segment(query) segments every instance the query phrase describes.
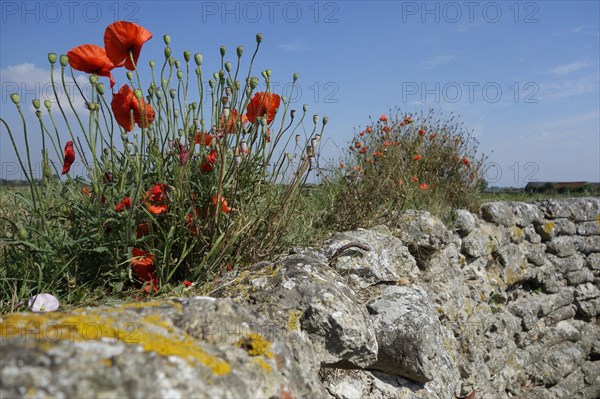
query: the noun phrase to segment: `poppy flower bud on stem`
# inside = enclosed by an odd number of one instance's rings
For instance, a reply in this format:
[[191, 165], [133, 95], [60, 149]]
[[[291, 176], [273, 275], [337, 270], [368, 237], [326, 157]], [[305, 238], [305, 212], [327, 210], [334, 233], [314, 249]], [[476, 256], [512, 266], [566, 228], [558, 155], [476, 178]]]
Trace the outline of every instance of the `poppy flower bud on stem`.
[[56, 61], [57, 57], [56, 53], [51, 52], [49, 53], [48, 54], [48, 61], [52, 64], [54, 64]]
[[149, 63], [150, 68], [153, 69], [154, 69], [155, 65], [155, 61], [154, 60], [150, 60]]
[[271, 77], [272, 73], [271, 69], [269, 68], [265, 70], [267, 77]]
[[262, 42], [263, 36], [261, 33], [258, 33], [256, 36], [256, 40], [257, 44], [260, 44]]
[[201, 70], [200, 68], [196, 68], [195, 71], [197, 76], [200, 76], [201, 74]]
[[222, 57], [224, 57], [226, 53], [226, 48], [225, 46], [221, 46], [220, 49], [220, 53]]
[[197, 65], [198, 66], [202, 65], [203, 59], [203, 58], [202, 54], [198, 53], [197, 52], [194, 56], [194, 59]]
[[10, 97], [11, 97], [12, 102], [16, 105], [19, 105], [20, 101], [20, 97], [19, 94], [15, 93], [12, 93]]
[[314, 115], [313, 118], [313, 123], [316, 125], [318, 123], [319, 119], [319, 115]]
[[97, 92], [98, 90], [99, 95], [104, 95], [105, 91], [105, 87], [103, 83], [98, 83], [96, 86]]
[[324, 116], [322, 122], [324, 127], [328, 122], [328, 117], [326, 116]]
[[176, 68], [179, 69], [180, 69], [181, 65], [180, 60], [175, 60], [174, 63]]
[[126, 74], [127, 79], [131, 82], [132, 80], [133, 82], [133, 73], [131, 71], [127, 71]]
[[215, 84], [216, 84], [215, 80], [211, 79], [210, 81], [209, 79], [209, 85], [211, 89], [214, 89], [215, 88]]
[[191, 55], [190, 51], [186, 50], [185, 50], [183, 54], [184, 54], [184, 60], [187, 62], [189, 62], [191, 57]]
[[248, 148], [247, 143], [246, 141], [242, 141], [240, 144], [240, 149], [241, 147], [242, 154], [246, 154]]
[[143, 94], [141, 90], [137, 89], [135, 91], [134, 89], [134, 94], [137, 99], [141, 99], [143, 98]]
[[262, 71], [261, 74], [263, 77], [263, 78], [267, 79], [268, 77], [266, 70], [264, 71]]
[[196, 102], [192, 102], [194, 103], [190, 104], [190, 108], [193, 110], [196, 110], [197, 108], [197, 104]]
[[308, 110], [308, 106], [309, 105], [305, 104], [303, 106], [303, 112], [305, 112], [305, 114]]
[[236, 50], [238, 58], [241, 58], [244, 50], [243, 46], [239, 45], [241, 46], [238, 46]]
[[225, 68], [227, 72], [231, 72], [232, 65], [231, 62], [226, 62], [225, 64]]
[[32, 104], [36, 110], [40, 108], [41, 103], [39, 99], [34, 99], [33, 101], [32, 99]]
[[225, 76], [225, 72], [224, 70], [220, 70], [218, 75], [219, 79], [223, 79]]
[[234, 86], [238, 92], [241, 88], [241, 82], [238, 80], [237, 80], [234, 82]]
[[60, 56], [59, 60], [62, 67], [66, 67], [66, 66], [68, 63], [68, 56], [66, 55], [60, 55]]
[[180, 81], [182, 79], [183, 75], [182, 71], [177, 71], [177, 77]]
[[180, 138], [183, 137], [184, 133], [183, 129], [178, 129], [178, 135]]
[[35, 113], [36, 117], [39, 119], [41, 118], [42, 114], [43, 113], [39, 110], [36, 110]]
[[290, 114], [291, 119], [294, 119], [296, 111], [297, 110], [292, 110], [291, 109]]
[[169, 58], [171, 56], [172, 50], [170, 47], [165, 47], [165, 48], [164, 52], [165, 58]]
[[174, 117], [177, 118], [178, 118], [180, 113], [178, 109], [175, 109], [174, 112]]
[[44, 103], [45, 106], [48, 111], [52, 110], [51, 109], [52, 103], [50, 100], [45, 100]]
[[253, 90], [257, 87], [259, 82], [258, 78], [254, 77], [250, 78], [250, 88]]
[[175, 89], [170, 89], [169, 92], [171, 98], [174, 99], [175, 99], [177, 92]]
[[163, 37], [164, 43], [167, 45], [169, 45], [171, 41], [170, 35], [166, 34]]
[[293, 76], [293, 80], [294, 82], [298, 80], [299, 76], [299, 75], [298, 73], [294, 73]]

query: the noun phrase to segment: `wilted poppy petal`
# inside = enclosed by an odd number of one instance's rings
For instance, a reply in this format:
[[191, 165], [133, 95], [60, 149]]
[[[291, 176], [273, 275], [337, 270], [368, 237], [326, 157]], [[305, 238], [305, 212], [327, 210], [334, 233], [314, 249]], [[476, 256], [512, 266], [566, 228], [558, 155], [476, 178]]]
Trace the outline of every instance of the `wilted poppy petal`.
[[125, 67], [129, 70], [134, 70], [138, 60], [143, 44], [147, 41], [152, 38], [152, 33], [141, 26], [127, 21], [118, 21], [106, 27], [104, 38], [104, 42], [107, 56], [116, 66], [125, 60]]
[[62, 175], [67, 174], [69, 171], [71, 166], [75, 159], [75, 154], [72, 141], [68, 141], [66, 144], [64, 151], [64, 157]]

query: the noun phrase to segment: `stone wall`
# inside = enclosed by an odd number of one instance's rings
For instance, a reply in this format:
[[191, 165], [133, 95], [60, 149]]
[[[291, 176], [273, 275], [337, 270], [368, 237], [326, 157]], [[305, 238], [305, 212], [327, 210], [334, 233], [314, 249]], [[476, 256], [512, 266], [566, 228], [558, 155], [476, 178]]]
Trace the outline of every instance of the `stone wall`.
[[489, 398], [600, 398], [600, 198], [549, 200], [533, 204], [502, 202], [484, 204], [478, 216], [459, 209], [453, 226], [447, 226], [426, 212], [408, 211], [397, 216], [387, 227], [339, 233], [315, 248], [297, 248], [272, 262], [262, 262], [239, 274], [225, 276], [212, 297], [185, 298], [46, 314], [19, 313], [1, 316], [0, 397], [114, 397], [333, 398]]

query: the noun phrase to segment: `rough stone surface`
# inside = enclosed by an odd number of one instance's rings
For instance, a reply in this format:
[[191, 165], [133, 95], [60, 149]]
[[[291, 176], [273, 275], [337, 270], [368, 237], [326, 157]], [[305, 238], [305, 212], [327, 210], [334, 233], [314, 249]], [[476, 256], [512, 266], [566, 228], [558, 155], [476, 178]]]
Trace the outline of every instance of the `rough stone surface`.
[[141, 397], [298, 398], [457, 399], [475, 393], [475, 399], [597, 399], [600, 395], [600, 239], [600, 198], [552, 199], [532, 204], [513, 202], [485, 204], [477, 215], [460, 210], [451, 229], [427, 212], [404, 211], [387, 227], [338, 233], [314, 248], [297, 248], [271, 262], [261, 262], [238, 274], [225, 275], [211, 297], [179, 299], [42, 314], [24, 313], [0, 315], [0, 398], [52, 397]]

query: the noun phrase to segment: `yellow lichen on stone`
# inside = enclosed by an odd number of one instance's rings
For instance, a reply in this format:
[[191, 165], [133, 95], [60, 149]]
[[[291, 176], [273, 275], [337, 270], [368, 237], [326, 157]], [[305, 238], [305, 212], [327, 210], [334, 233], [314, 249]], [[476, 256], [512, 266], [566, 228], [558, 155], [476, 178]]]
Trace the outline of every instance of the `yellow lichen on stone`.
[[517, 226], [514, 226], [511, 233], [512, 233], [512, 239], [515, 240], [519, 240], [523, 235], [523, 229]]
[[256, 357], [252, 360], [256, 363], [264, 370], [268, 372], [271, 372], [272, 370], [272, 366], [268, 363], [261, 357]]
[[243, 349], [251, 356], [264, 356], [268, 358], [272, 358], [273, 354], [271, 351], [271, 343], [265, 338], [261, 335], [257, 333], [249, 333], [247, 337], [241, 338], [237, 343], [238, 346]]
[[542, 229], [549, 235], [551, 235], [556, 226], [557, 225], [553, 222], [549, 221], [542, 226]]
[[300, 319], [303, 313], [302, 311], [298, 310], [292, 310], [294, 311], [290, 312], [286, 326], [288, 332], [289, 331], [300, 330]]
[[221, 375], [231, 372], [230, 364], [207, 353], [199, 347], [197, 342], [190, 336], [185, 333], [161, 334], [151, 331], [151, 320], [131, 322], [121, 320], [102, 314], [92, 312], [69, 314], [53, 312], [49, 313], [17, 313], [3, 316], [0, 322], [0, 337], [4, 340], [12, 338], [22, 338], [27, 337], [36, 341], [42, 346], [58, 341], [83, 342], [92, 342], [112, 340], [128, 344], [138, 344], [146, 351], [153, 352], [163, 356], [176, 356], [182, 358], [192, 365], [197, 362], [210, 368], [214, 374]]

